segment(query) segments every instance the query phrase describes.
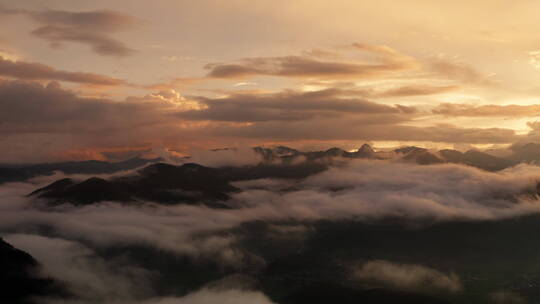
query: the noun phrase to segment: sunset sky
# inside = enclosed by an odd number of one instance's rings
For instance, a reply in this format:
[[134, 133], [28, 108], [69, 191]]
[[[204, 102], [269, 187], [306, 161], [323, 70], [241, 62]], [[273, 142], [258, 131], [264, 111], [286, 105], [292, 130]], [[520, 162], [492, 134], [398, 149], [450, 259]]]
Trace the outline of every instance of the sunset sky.
[[183, 155], [197, 149], [283, 144], [299, 148], [320, 149], [336, 146], [354, 150], [367, 141], [379, 147], [414, 145], [437, 148], [502, 148], [516, 143], [540, 142], [540, 42], [538, 35], [540, 0], [483, 0], [469, 1], [409, 0], [405, 1], [311, 0], [281, 1], [155, 0], [96, 0], [90, 1], [44, 0], [0, 1], [0, 163], [12, 163], [82, 159], [109, 159], [141, 151], [166, 149]]

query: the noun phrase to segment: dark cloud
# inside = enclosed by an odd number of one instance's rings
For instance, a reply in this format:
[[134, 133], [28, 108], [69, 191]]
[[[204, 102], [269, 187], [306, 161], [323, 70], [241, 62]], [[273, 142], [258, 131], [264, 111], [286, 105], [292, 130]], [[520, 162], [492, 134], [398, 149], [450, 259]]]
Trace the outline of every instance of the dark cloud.
[[415, 85], [413, 86], [404, 86], [382, 91], [374, 94], [375, 97], [398, 97], [415, 96], [432, 95], [450, 92], [456, 90], [461, 87], [455, 85], [447, 86], [441, 86], [419, 85]]
[[149, 127], [157, 118], [154, 110], [163, 105], [156, 103], [116, 102], [107, 99], [89, 98], [81, 97], [70, 91], [62, 89], [57, 83], [52, 82], [47, 86], [43, 86], [37, 83], [20, 81], [5, 81], [0, 81], [0, 119], [3, 123], [0, 130], [4, 131], [53, 132], [65, 132], [75, 129], [80, 132], [95, 130], [107, 130], [112, 131], [124, 124], [133, 125], [142, 124]]
[[164, 130], [170, 129], [171, 124], [179, 119], [166, 114], [174, 110], [174, 106], [166, 102], [155, 101], [146, 102], [115, 101], [102, 98], [92, 98], [82, 97], [73, 92], [61, 88], [58, 84], [53, 82], [46, 86], [33, 82], [0, 80], [0, 131], [1, 137], [0, 142], [4, 148], [0, 157], [1, 161], [9, 161], [19, 159], [19, 161], [38, 160], [50, 153], [59, 153], [63, 150], [85, 148], [131, 146], [143, 144], [148, 145], [149, 141], [165, 134]]
[[0, 14], [9, 15], [23, 15], [30, 18], [40, 26], [31, 32], [38, 37], [49, 41], [53, 47], [58, 47], [67, 42], [72, 42], [85, 44], [91, 47], [93, 51], [101, 55], [108, 56], [127, 56], [133, 54], [134, 50], [126, 46], [123, 42], [111, 37], [111, 33], [131, 28], [142, 23], [140, 19], [114, 11], [106, 10], [102, 10], [83, 12], [73, 12], [57, 10], [31, 11], [31, 10], [0, 8]]
[[385, 75], [389, 73], [413, 69], [417, 67], [416, 61], [409, 57], [401, 54], [390, 48], [383, 46], [370, 46], [354, 44], [355, 49], [375, 55], [380, 63], [370, 64], [347, 61], [323, 61], [316, 57], [312, 57], [307, 54], [300, 56], [269, 57], [247, 58], [234, 63], [220, 63], [208, 64], [205, 68], [209, 70], [208, 77], [219, 78], [238, 78], [261, 75], [289, 77], [342, 77], [359, 78]]
[[352, 118], [308, 120], [304, 121], [280, 122], [271, 121], [245, 125], [216, 128], [213, 132], [217, 136], [233, 136], [249, 138], [292, 141], [301, 140], [344, 140], [367, 141], [427, 141], [457, 143], [469, 143], [473, 144], [484, 143], [512, 143], [521, 138], [513, 130], [498, 128], [462, 128], [451, 125], [443, 125], [420, 127], [403, 125], [407, 120], [403, 116], [389, 115], [369, 115]]
[[460, 89], [462, 86], [454, 85], [437, 85], [418, 83], [420, 84], [400, 85], [396, 85], [390, 88], [381, 88], [376, 85], [372, 86], [365, 86], [359, 87], [354, 82], [340, 81], [334, 81], [330, 82], [324, 81], [318, 81], [316, 80], [308, 82], [305, 84], [320, 87], [326, 87], [331, 86], [333, 89], [341, 91], [343, 95], [352, 96], [360, 96], [366, 98], [389, 98], [398, 97], [421, 96], [442, 94]]
[[540, 105], [478, 105], [443, 103], [432, 110], [434, 114], [449, 116], [481, 117], [531, 117], [540, 115]]
[[178, 114], [181, 118], [196, 120], [230, 121], [234, 122], [279, 121], [294, 121], [321, 118], [337, 118], [342, 116], [357, 115], [383, 114], [396, 116], [406, 113], [413, 113], [415, 109], [404, 106], [390, 106], [359, 99], [340, 98], [341, 91], [331, 89], [312, 92], [303, 92], [289, 91], [273, 94], [238, 94], [223, 98], [212, 99], [208, 98], [196, 98], [200, 103], [207, 105], [205, 109], [187, 111]]
[[70, 157], [74, 155], [102, 155], [95, 151], [138, 150], [159, 146], [177, 149], [184, 143], [183, 150], [195, 147], [230, 146], [231, 140], [240, 145], [259, 144], [270, 141], [312, 140], [316, 141], [353, 140], [427, 141], [457, 143], [512, 143], [524, 138], [516, 134], [513, 130], [497, 128], [462, 128], [450, 125], [440, 125], [421, 127], [406, 125], [422, 115], [413, 108], [401, 105], [384, 105], [362, 99], [342, 97], [340, 90], [327, 90], [312, 92], [285, 91], [281, 93], [232, 95], [224, 98], [183, 97], [176, 92], [162, 92], [142, 97], [133, 97], [120, 102], [104, 98], [82, 97], [71, 91], [63, 89], [54, 81], [46, 86], [37, 83], [17, 80], [0, 80], [0, 143], [4, 148], [0, 154], [0, 162], [25, 161], [43, 161], [50, 157]]
[[108, 85], [112, 86], [124, 84], [124, 80], [109, 77], [104, 75], [90, 73], [76, 72], [72, 72], [57, 70], [44, 64], [19, 61], [11, 61], [0, 56], [0, 76], [29, 80], [52, 80], [63, 81], [87, 84], [104, 85]]

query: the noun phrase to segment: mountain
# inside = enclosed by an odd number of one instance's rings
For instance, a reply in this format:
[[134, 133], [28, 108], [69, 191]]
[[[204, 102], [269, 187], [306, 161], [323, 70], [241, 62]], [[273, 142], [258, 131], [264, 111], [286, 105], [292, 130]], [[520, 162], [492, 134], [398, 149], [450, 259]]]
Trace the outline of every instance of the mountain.
[[63, 287], [57, 282], [49, 278], [44, 278], [38, 275], [39, 269], [39, 264], [32, 256], [25, 252], [15, 248], [0, 238], [0, 297], [3, 303], [33, 303], [29, 297], [36, 296], [51, 296], [68, 295]]
[[[406, 148], [396, 149], [395, 151], [398, 153], [404, 153], [403, 159], [409, 161], [413, 161], [419, 164], [424, 165], [436, 164], [445, 162], [445, 160], [438, 155], [433, 153], [426, 149], [414, 147], [408, 147]], [[403, 151], [405, 152], [398, 152]]]
[[119, 162], [110, 162], [93, 160], [87, 161], [64, 162], [58, 163], [50, 163], [29, 165], [13, 166], [8, 166], [0, 167], [0, 183], [24, 181], [30, 178], [42, 175], [51, 175], [56, 171], [60, 171], [66, 174], [109, 174], [125, 170], [131, 170], [152, 163], [162, 161], [161, 158], [148, 159], [138, 158], [133, 158]]
[[395, 153], [406, 154], [412, 153], [412, 152], [416, 153], [424, 151], [427, 151], [427, 149], [414, 146], [405, 146], [407, 147], [403, 147], [395, 149], [394, 150]]
[[29, 195], [33, 196], [37, 196], [41, 198], [53, 199], [56, 204], [67, 203], [72, 203], [76, 205], [84, 205], [102, 201], [120, 201], [125, 202], [134, 200], [124, 189], [115, 183], [99, 178], [93, 177], [79, 183], [74, 182], [72, 179], [62, 179], [55, 182], [46, 187], [36, 190]]
[[[447, 163], [456, 163], [474, 167], [489, 171], [498, 171], [515, 165], [521, 162], [533, 162], [540, 161], [540, 144], [528, 144], [521, 146], [516, 146], [512, 147], [514, 153], [509, 157], [500, 157], [476, 150], [470, 150], [464, 153], [456, 150], [446, 149], [435, 151], [415, 146], [408, 146], [394, 149], [393, 153], [403, 160], [417, 163], [423, 165]], [[278, 160], [287, 163], [293, 163], [303, 157], [308, 162], [318, 162], [322, 161], [331, 164], [333, 158], [339, 157], [344, 158], [371, 159], [391, 159], [392, 155], [387, 155], [383, 152], [377, 152], [368, 144], [363, 144], [357, 151], [349, 152], [336, 147], [323, 151], [302, 152], [294, 149], [281, 146], [273, 149], [267, 148], [256, 147], [255, 151], [263, 156], [265, 162], [270, 162]]]
[[494, 156], [487, 153], [482, 152], [474, 150], [470, 150], [464, 153], [454, 150], [447, 149], [439, 151], [440, 154], [447, 162], [463, 164], [479, 168], [488, 171], [498, 171], [512, 166], [516, 164], [514, 161], [507, 159]]
[[227, 193], [237, 191], [218, 170], [190, 163], [178, 166], [161, 163], [156, 163], [139, 170], [136, 174], [107, 180], [101, 178], [93, 177], [78, 183], [71, 179], [61, 179], [43, 188], [38, 189], [30, 194], [30, 196], [46, 199], [53, 205], [68, 203], [76, 205], [85, 205], [103, 201], [131, 202], [141, 200], [149, 200], [166, 204], [181, 203], [190, 203], [201, 202], [215, 205], [214, 201], [227, 200], [229, 197]]
[[486, 153], [475, 150], [470, 150], [464, 153], [453, 149], [445, 149], [435, 152], [427, 149], [413, 146], [399, 148], [394, 150], [396, 154], [401, 155], [401, 159], [408, 161], [413, 161], [419, 164], [424, 165], [446, 163], [454, 163], [466, 165], [489, 171], [499, 171], [517, 164], [517, 162], [509, 159], [499, 157]]
[[151, 201], [166, 204], [197, 204], [201, 203], [211, 207], [221, 208], [226, 207], [222, 202], [229, 199], [229, 194], [239, 191], [230, 182], [255, 179], [272, 178], [301, 179], [328, 169], [326, 164], [304, 162], [293, 165], [260, 164], [253, 166], [213, 168], [203, 166], [193, 163], [189, 163], [178, 166], [162, 163], [152, 164], [139, 170], [132, 175], [106, 179], [94, 177], [81, 181], [66, 178], [58, 180], [29, 194], [29, 196], [46, 200], [51, 205], [70, 203], [74, 205], [85, 205], [105, 201], [131, 202], [144, 201]]
[[363, 144], [357, 151], [353, 153], [355, 158], [372, 158], [375, 156], [375, 152], [373, 148], [368, 144], [366, 143], [367, 144]]
[[278, 146], [269, 148], [257, 146], [253, 148], [254, 151], [262, 156], [264, 161], [268, 162], [269, 161], [273, 161], [277, 159], [288, 158], [294, 158], [302, 154], [301, 152], [295, 149], [284, 146]]
[[376, 153], [369, 144], [364, 144], [356, 151], [351, 153], [340, 148], [334, 147], [324, 151], [313, 151], [303, 152], [284, 146], [280, 146], [273, 148], [269, 148], [255, 147], [253, 150], [263, 156], [264, 161], [271, 161], [280, 160], [286, 163], [291, 163], [303, 157], [309, 162], [312, 161], [328, 161], [335, 157], [352, 158], [376, 158]]

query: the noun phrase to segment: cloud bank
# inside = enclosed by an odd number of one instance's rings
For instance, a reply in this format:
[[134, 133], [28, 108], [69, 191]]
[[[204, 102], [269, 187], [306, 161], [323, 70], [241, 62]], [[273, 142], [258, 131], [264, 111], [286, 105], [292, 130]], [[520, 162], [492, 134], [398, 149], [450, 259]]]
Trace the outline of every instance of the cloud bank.
[[39, 25], [32, 32], [33, 35], [49, 42], [51, 46], [56, 48], [60, 47], [65, 43], [78, 43], [88, 45], [93, 51], [99, 55], [121, 57], [133, 54], [135, 51], [127, 46], [123, 42], [111, 37], [112, 33], [132, 28], [142, 23], [141, 19], [118, 12], [109, 10], [98, 10], [82, 12], [75, 12], [59, 10], [43, 10], [39, 11], [20, 9], [13, 9], [0, 7], [0, 15], [21, 15], [27, 17]]
[[419, 265], [407, 264], [398, 264], [386, 261], [379, 260], [375, 261], [369, 261], [353, 271], [353, 278], [363, 283], [376, 287], [383, 287], [400, 290], [411, 291], [426, 293], [436, 293], [445, 292], [454, 293], [462, 290], [462, 286], [458, 276], [452, 273], [447, 275], [434, 269]]

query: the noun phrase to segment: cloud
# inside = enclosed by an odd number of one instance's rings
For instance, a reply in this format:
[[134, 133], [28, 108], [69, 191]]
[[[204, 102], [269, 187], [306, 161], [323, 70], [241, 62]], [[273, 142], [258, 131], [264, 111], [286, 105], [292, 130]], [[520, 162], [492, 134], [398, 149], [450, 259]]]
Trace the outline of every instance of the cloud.
[[239, 83], [235, 83], [234, 86], [235, 87], [252, 86], [256, 86], [259, 84], [255, 82], [237, 82]]
[[274, 303], [270, 299], [260, 292], [255, 291], [235, 290], [236, 289], [228, 290], [214, 290], [206, 288], [192, 293], [180, 298], [167, 298], [155, 299], [138, 303], [139, 304], [270, 304]]
[[363, 284], [374, 287], [379, 287], [409, 291], [429, 293], [435, 293], [444, 292], [455, 293], [462, 290], [462, 285], [458, 276], [453, 273], [447, 275], [437, 270], [420, 265], [408, 264], [400, 264], [379, 260], [367, 262], [353, 271], [352, 277]]
[[395, 88], [382, 91], [374, 94], [374, 97], [379, 97], [383, 98], [392, 97], [421, 96], [426, 95], [432, 95], [446, 93], [457, 90], [460, 86], [452, 85], [443, 86], [421, 85], [411, 85], [407, 86], [403, 86]]
[[76, 72], [72, 72], [57, 70], [49, 66], [43, 64], [37, 63], [18, 61], [12, 61], [0, 56], [0, 76], [4, 76], [14, 78], [26, 80], [51, 80], [72, 82], [86, 84], [100, 85], [115, 86], [125, 84], [124, 80], [109, 77], [104, 75], [90, 73]]
[[32, 255], [42, 266], [43, 274], [60, 282], [66, 283], [70, 291], [78, 298], [87, 301], [112, 301], [116, 299], [135, 299], [150, 294], [149, 282], [151, 272], [142, 268], [112, 260], [106, 260], [99, 257], [92, 250], [77, 242], [58, 238], [53, 238], [28, 234], [10, 234], [2, 237], [8, 242]]
[[[82, 97], [71, 91], [63, 89], [57, 84], [53, 82], [46, 86], [33, 82], [0, 80], [0, 119], [3, 123], [0, 127], [0, 134], [4, 135], [0, 141], [4, 148], [0, 158], [4, 161], [19, 159], [19, 161], [32, 160], [36, 161], [43, 157], [52, 157], [52, 153], [65, 153], [71, 150], [84, 148], [134, 146], [144, 143], [146, 147], [151, 138], [156, 138], [156, 134], [163, 134], [167, 133], [157, 129], [167, 128], [178, 119], [166, 113], [178, 111], [181, 106], [164, 100], [140, 101], [128, 101], [120, 102], [102, 98]], [[35, 144], [41, 147], [39, 152], [32, 148]]]
[[[260, 183], [255, 189], [252, 183], [244, 183], [244, 191], [234, 194], [230, 203], [236, 209], [213, 209], [205, 207], [188, 205], [162, 206], [152, 204], [130, 205], [106, 203], [80, 207], [61, 206], [44, 210], [34, 207], [25, 195], [36, 189], [40, 185], [17, 183], [0, 185], [0, 230], [27, 233], [38, 227], [48, 227], [58, 237], [87, 242], [100, 246], [143, 245], [194, 258], [210, 258], [224, 265], [240, 267], [248, 256], [235, 245], [237, 241], [232, 234], [225, 233], [213, 234], [231, 229], [243, 223], [260, 220], [269, 221], [290, 221], [345, 220], [372, 221], [389, 217], [412, 221], [493, 220], [540, 212], [540, 207], [531, 196], [535, 191], [540, 172], [539, 167], [524, 165], [497, 173], [484, 172], [477, 169], [456, 165], [442, 165], [420, 166], [413, 164], [384, 161], [359, 161], [351, 161], [347, 166], [334, 168], [301, 181], [284, 180], [274, 183]], [[268, 189], [263, 184], [270, 184]]]
[[79, 132], [92, 130], [107, 129], [111, 131], [130, 121], [134, 124], [144, 124], [149, 127], [153, 120], [157, 120], [156, 116], [160, 107], [166, 107], [166, 103], [156, 103], [117, 102], [106, 99], [79, 97], [75, 93], [61, 88], [58, 83], [51, 82], [46, 87], [33, 82], [13, 81], [0, 81], [0, 117], [4, 124], [0, 129], [4, 131], [17, 132], [34, 132], [38, 130], [52, 132], [65, 132], [70, 128], [78, 129]]
[[185, 119], [198, 120], [228, 121], [243, 122], [266, 121], [294, 121], [330, 117], [350, 116], [356, 114], [388, 114], [395, 115], [414, 112], [413, 108], [402, 106], [401, 107], [384, 105], [361, 99], [351, 99], [340, 97], [340, 91], [329, 89], [312, 92], [304, 92], [288, 91], [272, 94], [235, 94], [228, 97], [211, 99], [200, 97], [196, 99], [206, 107], [202, 109], [182, 112], [177, 115]]
[[380, 84], [358, 86], [356, 83], [344, 81], [319, 81], [315, 80], [306, 82], [306, 85], [313, 86], [317, 88], [327, 88], [331, 87], [334, 91], [338, 92], [344, 96], [359, 96], [365, 98], [392, 98], [399, 97], [422, 96], [442, 94], [455, 91], [463, 87], [457, 85], [439, 84], [423, 83], [423, 81], [413, 84], [406, 84], [397, 83], [391, 86], [380, 86]]
[[461, 63], [450, 62], [446, 61], [439, 60], [427, 63], [428, 69], [443, 77], [469, 84], [479, 85], [486, 86], [494, 86], [495, 82], [487, 76], [479, 72], [471, 66]]
[[209, 149], [215, 147], [245, 146], [272, 141], [313, 140], [319, 141], [340, 140], [368, 140], [428, 141], [458, 143], [513, 143], [525, 138], [512, 130], [499, 128], [462, 128], [450, 125], [441, 125], [418, 127], [406, 125], [423, 115], [413, 107], [401, 105], [385, 105], [359, 98], [343, 96], [340, 90], [332, 89], [310, 92], [285, 91], [271, 94], [236, 94], [220, 98], [191, 96], [185, 97], [175, 90], [165, 90], [143, 96], [130, 97], [123, 101], [81, 96], [75, 92], [64, 89], [56, 82], [51, 82], [47, 86], [31, 81], [0, 80], [0, 135], [0, 143], [4, 148], [0, 153], [0, 162], [32, 162], [65, 159], [78, 155], [83, 156], [102, 155], [99, 151], [150, 149], [157, 146], [184, 151], [198, 147]]
[[447, 124], [439, 124], [434, 126], [420, 127], [405, 125], [408, 121], [407, 116], [392, 114], [370, 114], [350, 117], [320, 118], [316, 120], [278, 121], [264, 121], [251, 124], [221, 127], [210, 131], [216, 136], [232, 136], [263, 140], [282, 140], [286, 141], [305, 140], [316, 140], [320, 141], [337, 140], [376, 141], [426, 141], [456, 143], [469, 143], [473, 144], [486, 143], [513, 143], [523, 138], [516, 134], [514, 130], [501, 128], [464, 128]]
[[495, 292], [490, 294], [489, 297], [493, 304], [525, 304], [529, 302], [524, 298], [518, 294], [511, 292], [507, 292], [501, 291], [499, 292]]
[[210, 283], [208, 287], [192, 292], [182, 297], [156, 297], [151, 283], [156, 274], [150, 271], [131, 264], [129, 260], [115, 259], [107, 260], [98, 256], [89, 248], [77, 242], [63, 239], [26, 234], [10, 234], [3, 237], [4, 239], [15, 246], [31, 254], [43, 267], [42, 272], [46, 275], [66, 284], [70, 291], [75, 295], [75, 299], [38, 299], [37, 303], [56, 304], [120, 303], [153, 304], [203, 304], [220, 303], [273, 304], [262, 292], [249, 290], [220, 287], [220, 282]]
[[[540, 206], [535, 195], [540, 174], [540, 167], [523, 165], [496, 173], [486, 172], [463, 166], [450, 164], [425, 166], [390, 161], [354, 160], [302, 180], [252, 181], [235, 184], [244, 190], [235, 194], [229, 203], [232, 209], [218, 209], [189, 205], [164, 206], [148, 202], [136, 205], [108, 203], [77, 207], [67, 205], [45, 208], [39, 202], [31, 200], [25, 195], [48, 182], [51, 178], [34, 179], [28, 183], [0, 184], [0, 231], [9, 233], [6, 238], [12, 244], [27, 251], [44, 264], [49, 274], [67, 280], [73, 290], [91, 303], [120, 299], [135, 303], [137, 299], [155, 296], [147, 283], [154, 274], [140, 267], [128, 267], [129, 260], [99, 258], [96, 247], [102, 250], [132, 246], [153, 249], [163, 254], [185, 257], [194, 262], [214, 263], [220, 267], [237, 270], [264, 267], [265, 261], [242, 247], [236, 228], [245, 223], [261, 221], [269, 224], [270, 237], [277, 240], [303, 241], [312, 223], [322, 220], [335, 222], [352, 221], [371, 223], [391, 218], [404, 224], [429, 225], [435, 222], [499, 220], [540, 213]], [[402, 265], [385, 262], [371, 262], [357, 269], [363, 285], [422, 291], [437, 290], [456, 292], [460, 290], [459, 280], [455, 276], [418, 265]], [[213, 299], [196, 293], [182, 298], [147, 298], [149, 303], [171, 301], [209, 301]], [[254, 301], [267, 300], [261, 293], [241, 291]], [[243, 296], [232, 292], [223, 294], [224, 299], [239, 297]]]
[[246, 58], [234, 63], [213, 63], [206, 66], [209, 71], [207, 76], [213, 78], [241, 78], [258, 75], [288, 77], [303, 77], [330, 78], [342, 77], [361, 78], [385, 75], [394, 72], [415, 69], [417, 65], [416, 61], [410, 57], [404, 55], [386, 46], [372, 46], [357, 44], [353, 44], [353, 48], [360, 51], [375, 55], [379, 63], [371, 64], [348, 61], [323, 61], [319, 58], [310, 56], [306, 54], [299, 56], [267, 57]]
[[27, 16], [40, 26], [31, 32], [36, 37], [49, 41], [52, 47], [58, 47], [67, 42], [84, 44], [90, 46], [95, 53], [106, 56], [114, 56], [119, 57], [132, 55], [135, 51], [127, 46], [122, 42], [111, 37], [111, 33], [132, 28], [142, 23], [140, 19], [114, 11], [108, 10], [99, 10], [83, 12], [74, 12], [58, 10], [50, 10], [36, 11], [20, 9], [12, 9], [0, 7], [0, 14], [7, 15], [20, 15]]
[[480, 105], [480, 106], [468, 104], [461, 104], [443, 103], [434, 108], [432, 111], [435, 114], [449, 116], [483, 117], [531, 117], [540, 115], [540, 105]]

